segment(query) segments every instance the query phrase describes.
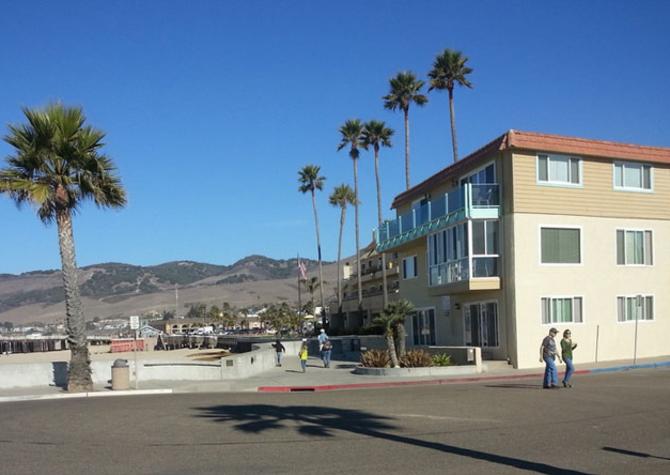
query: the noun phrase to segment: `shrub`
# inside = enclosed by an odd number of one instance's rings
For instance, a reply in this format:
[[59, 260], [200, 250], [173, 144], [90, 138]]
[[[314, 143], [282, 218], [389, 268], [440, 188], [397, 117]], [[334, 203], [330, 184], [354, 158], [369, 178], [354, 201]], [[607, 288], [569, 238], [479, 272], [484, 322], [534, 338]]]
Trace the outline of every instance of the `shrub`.
[[361, 354], [361, 359], [360, 361], [363, 367], [380, 368], [384, 368], [390, 366], [390, 356], [387, 350], [381, 350], [371, 349]]
[[450, 355], [449, 355], [445, 353], [440, 353], [442, 354], [436, 354], [432, 356], [432, 365], [435, 366], [449, 366], [452, 364]]
[[400, 366], [405, 368], [424, 367], [428, 367], [432, 365], [432, 359], [429, 353], [424, 350], [409, 350], [404, 355], [399, 358]]

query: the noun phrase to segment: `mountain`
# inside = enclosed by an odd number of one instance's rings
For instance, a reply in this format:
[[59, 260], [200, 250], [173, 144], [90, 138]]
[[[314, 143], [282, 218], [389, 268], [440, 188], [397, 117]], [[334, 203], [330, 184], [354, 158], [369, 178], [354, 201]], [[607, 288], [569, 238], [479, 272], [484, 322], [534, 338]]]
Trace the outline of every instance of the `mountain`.
[[[86, 319], [125, 316], [153, 311], [172, 310], [178, 305], [180, 315], [184, 314], [189, 304], [200, 303], [221, 305], [224, 301], [238, 307], [277, 301], [297, 301], [297, 259], [278, 260], [259, 255], [253, 255], [244, 258], [229, 266], [187, 261], [175, 261], [152, 266], [142, 266], [120, 263], [103, 263], [79, 268], [79, 283]], [[0, 274], [0, 321], [11, 321], [17, 323], [60, 320], [64, 318], [64, 295], [60, 271], [56, 270], [26, 272], [20, 275]], [[324, 277], [326, 293], [331, 294], [336, 278], [336, 265], [324, 262]], [[309, 274], [316, 275], [317, 261], [303, 259]]]

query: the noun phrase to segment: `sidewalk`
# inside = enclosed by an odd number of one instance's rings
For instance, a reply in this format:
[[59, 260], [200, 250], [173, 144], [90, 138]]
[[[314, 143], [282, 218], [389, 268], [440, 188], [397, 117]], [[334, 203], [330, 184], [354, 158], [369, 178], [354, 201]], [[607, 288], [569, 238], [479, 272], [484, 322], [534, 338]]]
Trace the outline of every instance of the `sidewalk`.
[[[511, 367], [497, 363], [481, 374], [468, 376], [432, 377], [409, 377], [369, 376], [357, 375], [352, 372], [357, 363], [349, 361], [331, 361], [331, 368], [323, 368], [319, 358], [309, 358], [306, 374], [301, 372], [297, 356], [287, 356], [282, 367], [276, 367], [259, 375], [244, 379], [224, 381], [140, 381], [139, 390], [113, 391], [107, 386], [95, 386], [95, 393], [81, 394], [71, 394], [56, 386], [7, 389], [0, 391], [0, 402], [41, 399], [132, 395], [178, 393], [211, 392], [291, 392], [394, 387], [415, 385], [461, 384], [495, 380], [534, 379], [541, 381], [543, 369], [516, 370]], [[634, 369], [670, 367], [670, 356], [637, 360], [637, 365], [633, 368], [631, 360], [613, 361], [604, 363], [577, 365], [576, 376]], [[131, 389], [135, 384], [131, 380]]]

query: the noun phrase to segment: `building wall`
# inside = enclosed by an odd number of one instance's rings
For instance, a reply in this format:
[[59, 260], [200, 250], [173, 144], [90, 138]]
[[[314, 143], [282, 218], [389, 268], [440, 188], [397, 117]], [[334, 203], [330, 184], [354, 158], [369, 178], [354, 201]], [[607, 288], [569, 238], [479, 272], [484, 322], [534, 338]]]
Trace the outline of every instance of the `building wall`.
[[613, 159], [582, 157], [583, 187], [573, 187], [547, 186], [537, 184], [536, 152], [515, 152], [512, 157], [513, 163], [513, 213], [539, 213], [565, 215], [599, 216], [617, 218], [670, 219], [670, 166], [653, 164], [653, 193], [620, 191], [613, 188]]
[[[666, 338], [670, 331], [670, 247], [664, 245], [670, 238], [670, 222], [659, 220], [515, 213], [512, 217], [505, 218], [513, 220], [515, 252], [513, 256], [514, 273], [511, 293], [516, 319], [516, 343], [518, 347], [517, 363], [519, 368], [538, 367], [541, 340], [553, 325], [560, 331], [559, 336], [567, 328], [571, 329], [574, 341], [579, 344], [573, 356], [576, 364], [596, 361], [596, 336], [598, 335], [598, 361], [633, 359], [635, 322], [617, 322], [616, 296], [621, 295], [654, 295], [654, 321], [639, 321], [637, 354], [640, 358], [670, 354]], [[581, 226], [582, 263], [577, 265], [540, 265], [540, 225]], [[654, 266], [617, 266], [616, 261], [616, 229], [652, 229], [654, 248]], [[557, 324], [541, 324], [541, 298], [549, 296], [581, 296], [583, 300], [583, 323]]]

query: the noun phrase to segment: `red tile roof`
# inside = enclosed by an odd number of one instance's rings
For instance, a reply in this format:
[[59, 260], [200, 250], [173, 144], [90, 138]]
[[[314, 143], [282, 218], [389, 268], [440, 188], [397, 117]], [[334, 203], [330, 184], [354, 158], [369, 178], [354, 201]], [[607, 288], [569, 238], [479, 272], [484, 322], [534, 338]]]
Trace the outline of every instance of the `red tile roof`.
[[515, 130], [512, 129], [455, 163], [447, 167], [413, 187], [397, 195], [392, 204], [392, 208], [396, 208], [408, 202], [413, 198], [426, 193], [440, 183], [450, 178], [458, 176], [463, 169], [469, 168], [479, 159], [490, 156], [497, 151], [513, 149], [524, 150], [530, 150], [600, 157], [657, 163], [670, 164], [670, 147], [656, 147], [607, 141]]

